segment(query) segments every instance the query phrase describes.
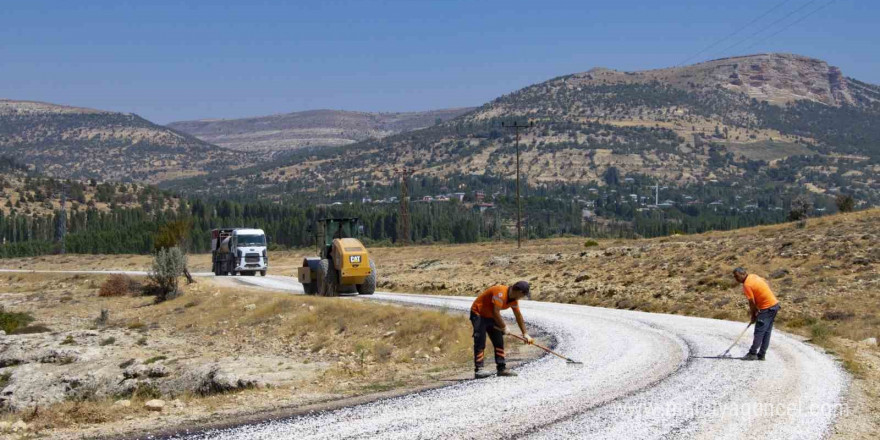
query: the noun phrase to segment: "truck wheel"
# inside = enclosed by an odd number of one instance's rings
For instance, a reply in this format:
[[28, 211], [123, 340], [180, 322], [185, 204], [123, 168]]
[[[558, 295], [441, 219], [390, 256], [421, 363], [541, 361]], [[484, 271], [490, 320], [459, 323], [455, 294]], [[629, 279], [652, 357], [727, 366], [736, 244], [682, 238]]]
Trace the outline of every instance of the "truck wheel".
[[374, 263], [371, 259], [370, 264], [370, 268], [371, 272], [365, 280], [363, 284], [357, 284], [357, 290], [360, 295], [371, 295], [375, 292], [376, 288], [376, 268]]
[[321, 296], [337, 296], [337, 286], [335, 268], [331, 267], [330, 259], [322, 259], [319, 266], [317, 273], [318, 294]]
[[267, 271], [266, 270], [262, 270], [261, 272], [260, 270], [260, 275], [263, 277], [265, 277], [267, 273]]

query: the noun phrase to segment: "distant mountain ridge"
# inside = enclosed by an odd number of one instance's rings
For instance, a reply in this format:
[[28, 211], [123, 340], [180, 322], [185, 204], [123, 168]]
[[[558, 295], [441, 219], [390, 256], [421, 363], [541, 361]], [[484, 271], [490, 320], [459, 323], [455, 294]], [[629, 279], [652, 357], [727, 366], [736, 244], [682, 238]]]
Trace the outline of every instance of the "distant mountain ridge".
[[[558, 77], [509, 93], [457, 118], [419, 130], [322, 151], [309, 150], [285, 160], [216, 177], [213, 183], [232, 193], [257, 189], [264, 195], [312, 194], [318, 182], [324, 190], [341, 194], [367, 194], [396, 184], [396, 170], [411, 168], [416, 178], [463, 182], [469, 179], [491, 178], [509, 179], [515, 166], [514, 138], [501, 122], [531, 120], [535, 126], [520, 132], [522, 175], [531, 186], [602, 184], [609, 167], [625, 175], [638, 175], [682, 185], [713, 181], [743, 184], [758, 184], [811, 185], [811, 192], [846, 191], [875, 199], [880, 191], [875, 162], [880, 159], [880, 87], [852, 79], [823, 61], [792, 54], [762, 54], [709, 61], [689, 66], [634, 72], [622, 72], [601, 68]], [[203, 183], [195, 180], [168, 183], [173, 188], [198, 192]]]
[[260, 152], [269, 154], [306, 147], [335, 146], [345, 145], [372, 138], [381, 138], [434, 125], [438, 121], [448, 121], [468, 112], [475, 108], [454, 108], [416, 112], [364, 112], [322, 109], [265, 116], [234, 119], [213, 119], [173, 122], [168, 127], [192, 135], [210, 143], [234, 150]]
[[158, 182], [162, 180], [202, 174], [218, 168], [229, 169], [244, 163], [240, 155], [207, 143], [189, 135], [153, 123], [134, 114], [114, 112], [29, 101], [0, 100], [0, 154], [8, 155], [48, 176], [66, 178], [95, 178], [106, 180]]
[[859, 98], [877, 103], [878, 97], [858, 93], [865, 88], [863, 84], [847, 79], [838, 67], [828, 65], [825, 61], [793, 54], [759, 54], [755, 55], [722, 58], [693, 65], [635, 72], [624, 72], [603, 68], [598, 68], [566, 77], [576, 85], [586, 85], [640, 83], [656, 81], [685, 90], [704, 90], [708, 88], [721, 87], [729, 91], [745, 93], [748, 97], [776, 104], [781, 104], [804, 99], [835, 106], [860, 104]]

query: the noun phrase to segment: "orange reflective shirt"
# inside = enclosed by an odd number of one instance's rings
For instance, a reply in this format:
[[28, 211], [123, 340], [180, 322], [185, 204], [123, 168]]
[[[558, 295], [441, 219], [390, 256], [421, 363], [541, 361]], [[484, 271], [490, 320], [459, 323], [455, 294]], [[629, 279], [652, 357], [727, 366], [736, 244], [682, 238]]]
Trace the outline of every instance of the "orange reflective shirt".
[[743, 284], [743, 289], [745, 296], [749, 299], [754, 301], [759, 310], [763, 310], [774, 306], [778, 304], [778, 301], [774, 294], [767, 283], [764, 279], [754, 274], [749, 274]]
[[493, 306], [496, 305], [502, 310], [510, 308], [518, 311], [518, 301], [508, 301], [508, 286], [504, 285], [497, 285], [489, 288], [479, 295], [473, 303], [471, 311], [482, 317], [489, 318], [494, 318], [494, 310]]

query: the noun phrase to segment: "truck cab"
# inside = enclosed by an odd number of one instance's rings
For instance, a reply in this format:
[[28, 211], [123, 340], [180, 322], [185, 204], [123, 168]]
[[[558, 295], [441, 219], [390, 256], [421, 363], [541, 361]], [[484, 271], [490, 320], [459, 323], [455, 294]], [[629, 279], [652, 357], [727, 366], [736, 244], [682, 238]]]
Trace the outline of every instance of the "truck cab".
[[212, 230], [212, 256], [214, 273], [219, 276], [226, 275], [253, 275], [259, 272], [262, 276], [266, 275], [268, 268], [267, 242], [265, 232], [261, 229], [227, 228]]

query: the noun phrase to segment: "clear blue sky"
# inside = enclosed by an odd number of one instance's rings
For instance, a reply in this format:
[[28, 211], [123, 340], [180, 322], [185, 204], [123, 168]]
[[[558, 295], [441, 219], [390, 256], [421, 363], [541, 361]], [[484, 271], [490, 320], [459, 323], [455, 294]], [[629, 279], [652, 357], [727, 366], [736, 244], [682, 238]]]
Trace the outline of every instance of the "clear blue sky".
[[[118, 0], [108, 1], [7, 1], [0, 9], [0, 97], [43, 101], [136, 113], [159, 123], [185, 119], [252, 116], [319, 108], [377, 111], [403, 111], [478, 105], [529, 84], [599, 66], [630, 70], [672, 66], [758, 17], [782, 0], [741, 0], [491, 1], [216, 1]], [[839, 0], [771, 39], [772, 29], [731, 49], [722, 50], [807, 4], [774, 28], [778, 29], [828, 2], [820, 0], [790, 0], [762, 20], [693, 60], [697, 61], [729, 55], [772, 51], [796, 53], [824, 59], [842, 68], [845, 75], [880, 84], [880, 4], [875, 0]]]

